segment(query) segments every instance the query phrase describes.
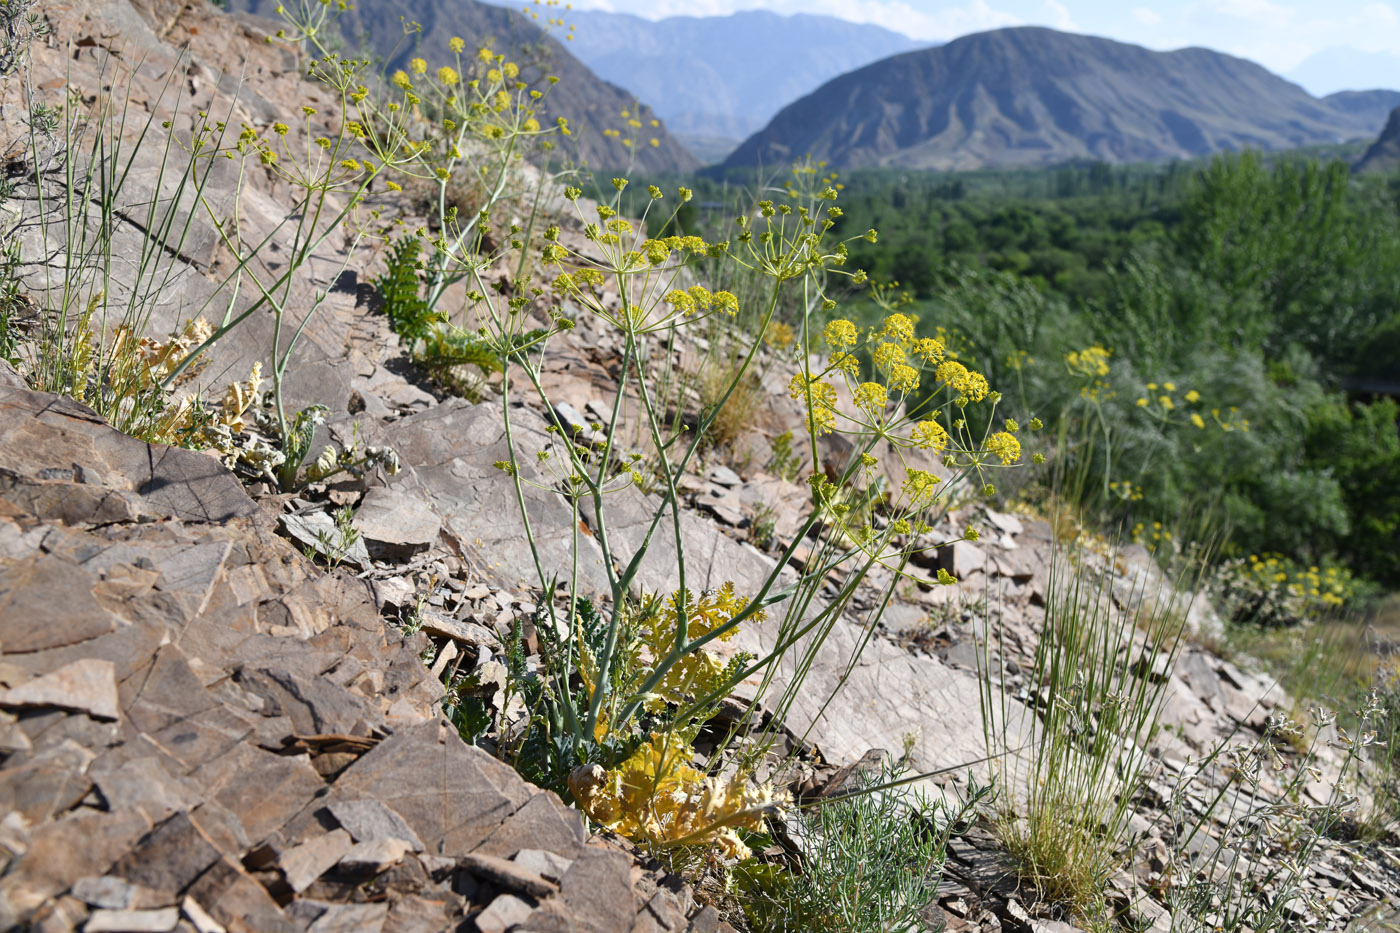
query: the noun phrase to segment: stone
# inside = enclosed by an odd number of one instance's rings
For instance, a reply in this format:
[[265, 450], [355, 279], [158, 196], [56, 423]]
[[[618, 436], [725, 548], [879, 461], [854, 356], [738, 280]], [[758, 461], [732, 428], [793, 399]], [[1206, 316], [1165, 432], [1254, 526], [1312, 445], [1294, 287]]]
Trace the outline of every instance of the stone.
[[[0, 565], [0, 649], [9, 654], [39, 651], [82, 643], [117, 630], [118, 619], [100, 606], [93, 595], [91, 575], [77, 563], [63, 555], [46, 554], [16, 564]], [[53, 594], [60, 592], [67, 594], [63, 601], [54, 601]]]
[[630, 894], [631, 884], [631, 861], [620, 852], [590, 848], [574, 862], [559, 884], [566, 910], [581, 923], [599, 931], [630, 930], [635, 918], [635, 908]]
[[353, 846], [351, 835], [343, 829], [336, 829], [330, 832], [307, 841], [283, 853], [278, 861], [289, 887], [296, 893], [303, 891], [343, 858]]
[[182, 891], [220, 858], [221, 853], [192, 820], [188, 812], [182, 811], [155, 828], [115, 864], [110, 873], [134, 884], [170, 895], [170, 904], [175, 902], [174, 895]]
[[87, 772], [94, 755], [92, 751], [69, 739], [44, 750], [11, 768], [0, 770], [0, 811], [16, 813], [24, 818], [28, 825], [37, 825], [71, 808], [87, 794], [92, 784]]
[[381, 801], [399, 815], [432, 854], [463, 854], [474, 849], [529, 799], [530, 791], [516, 773], [481, 750], [463, 745], [440, 719], [401, 729], [363, 755], [337, 778], [325, 805], [371, 798]]
[[369, 732], [365, 720], [366, 712], [362, 698], [324, 676], [309, 676], [307, 671], [290, 670], [279, 664], [247, 665], [238, 671], [237, 681], [241, 687], [265, 699], [264, 712], [273, 711], [290, 719], [295, 733], [302, 736], [325, 735], [354, 735]]
[[505, 890], [541, 899], [558, 892], [559, 885], [546, 879], [518, 862], [492, 856], [472, 853], [462, 857], [458, 862], [459, 867], [478, 878], [489, 882]]
[[301, 547], [313, 551], [329, 561], [336, 561], [360, 569], [370, 566], [370, 556], [363, 539], [357, 539], [343, 547], [341, 534], [333, 518], [324, 511], [311, 511], [303, 514], [286, 514], [279, 516], [280, 525], [290, 538]]
[[317, 919], [306, 928], [306, 933], [380, 933], [383, 927], [389, 911], [389, 905], [385, 903], [368, 903], [364, 904], [329, 904]]
[[212, 708], [218, 703], [207, 693], [202, 682], [195, 675], [182, 651], [174, 644], [162, 645], [155, 658], [155, 662], [139, 684], [140, 693], [125, 705], [127, 714], [137, 728], [144, 732], [156, 733], [176, 723]]
[[441, 900], [434, 900], [415, 895], [398, 898], [392, 902], [381, 933], [423, 933], [430, 930], [451, 929], [452, 925], [448, 918], [449, 911], [448, 902]]
[[494, 648], [500, 645], [500, 639], [494, 631], [476, 623], [455, 620], [438, 611], [425, 607], [419, 616], [424, 631], [431, 635], [442, 637], [473, 647], [485, 646]]
[[71, 470], [75, 452], [81, 449], [82, 465], [100, 486], [135, 493], [151, 512], [170, 515], [188, 522], [219, 522], [256, 513], [257, 507], [244, 491], [239, 480], [215, 459], [194, 451], [141, 442], [109, 427], [91, 409], [66, 397], [0, 386], [0, 468], [24, 476], [37, 475], [37, 467], [57, 467]]
[[723, 465], [716, 465], [707, 472], [706, 478], [711, 482], [724, 487], [734, 487], [739, 486], [744, 482], [738, 474], [728, 467]]
[[339, 868], [351, 874], [379, 874], [400, 861], [412, 848], [410, 844], [402, 839], [385, 837], [369, 841], [357, 843], [348, 850], [338, 863]]
[[118, 910], [127, 909], [146, 909], [168, 906], [168, 903], [162, 903], [162, 895], [122, 878], [110, 875], [82, 877], [73, 883], [69, 893], [92, 907]]
[[0, 691], [0, 706], [13, 708], [34, 707], [54, 707], [84, 712], [98, 719], [115, 720], [119, 715], [117, 688], [114, 665], [109, 661], [94, 659], [82, 659], [71, 663], [16, 687]]
[[512, 814], [486, 839], [477, 848], [477, 854], [512, 858], [522, 847], [522, 843], [527, 842], [536, 847], [546, 847], [567, 857], [574, 857], [584, 845], [585, 833], [581, 817], [577, 812], [565, 807], [553, 792], [538, 792]]
[[180, 914], [178, 908], [170, 907], [150, 910], [114, 909], [98, 909], [91, 913], [83, 929], [87, 933], [166, 933], [175, 929], [179, 922]]
[[297, 933], [297, 929], [290, 922], [263, 885], [248, 875], [239, 863], [225, 856], [200, 878], [187, 894], [205, 908], [209, 914], [226, 927], [230, 933]]
[[[522, 923], [530, 917], [534, 910], [530, 904], [510, 894], [502, 894], [497, 897], [482, 911], [472, 918], [479, 933], [504, 933]], [[614, 929], [622, 930], [626, 928], [618, 927]]]
[[1024, 526], [1019, 518], [1009, 513], [987, 509], [985, 513], [989, 523], [1006, 534], [1014, 536], [1021, 535], [1024, 531]]
[[976, 572], [986, 569], [988, 562], [987, 553], [980, 547], [968, 541], [959, 539], [939, 549], [938, 556], [940, 566], [961, 581]]
[[227, 933], [226, 928], [216, 920], [196, 901], [188, 896], [183, 899], [180, 910], [183, 916], [194, 928], [197, 933]]
[[356, 842], [366, 842], [387, 839], [396, 839], [406, 842], [415, 853], [424, 851], [423, 842], [399, 814], [379, 800], [364, 799], [360, 800], [338, 800], [327, 805], [331, 815], [349, 832]]
[[513, 858], [514, 862], [526, 869], [533, 872], [550, 881], [558, 883], [573, 863], [573, 859], [568, 859], [548, 850], [528, 848], [519, 850]]
[[207, 797], [227, 808], [238, 819], [252, 844], [257, 844], [283, 825], [326, 785], [305, 757], [275, 755], [260, 749], [241, 744], [195, 771], [190, 778], [204, 788]]
[[374, 487], [367, 492], [353, 520], [353, 526], [359, 530], [371, 556], [376, 559], [398, 562], [405, 561], [426, 550], [436, 541], [441, 527], [441, 520], [429, 506], [423, 496], [411, 494], [399, 488]]

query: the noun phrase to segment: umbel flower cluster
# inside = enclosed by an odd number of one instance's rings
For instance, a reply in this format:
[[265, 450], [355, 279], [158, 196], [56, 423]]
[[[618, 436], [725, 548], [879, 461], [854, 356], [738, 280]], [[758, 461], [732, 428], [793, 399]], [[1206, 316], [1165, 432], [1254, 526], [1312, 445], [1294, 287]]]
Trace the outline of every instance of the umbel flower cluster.
[[[977, 430], [969, 424], [968, 409], [972, 403], [1001, 400], [982, 374], [949, 357], [944, 341], [936, 337], [916, 337], [914, 318], [895, 311], [864, 335], [851, 321], [838, 318], [827, 323], [822, 334], [827, 352], [825, 367], [813, 373], [796, 373], [789, 383], [789, 395], [805, 405], [809, 430], [814, 434], [846, 433], [889, 442], [896, 451], [930, 451], [946, 469], [979, 473], [987, 465], [1011, 466], [1021, 459], [1020, 425], [1010, 418], [1002, 423], [1003, 430], [993, 430], [990, 420]], [[902, 489], [907, 505], [916, 509], [929, 506], [939, 498], [942, 480], [934, 473], [905, 462], [907, 477]], [[917, 390], [931, 384], [935, 392], [911, 406]], [[846, 408], [838, 404], [838, 383], [852, 402]], [[872, 360], [867, 379], [863, 373], [862, 354]], [[930, 398], [938, 407], [928, 410]]]

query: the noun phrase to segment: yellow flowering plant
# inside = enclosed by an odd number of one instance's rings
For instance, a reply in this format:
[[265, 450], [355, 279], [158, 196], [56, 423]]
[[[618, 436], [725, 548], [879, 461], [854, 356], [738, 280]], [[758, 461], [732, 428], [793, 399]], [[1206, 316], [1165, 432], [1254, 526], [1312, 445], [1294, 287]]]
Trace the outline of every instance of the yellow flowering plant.
[[[929, 547], [932, 524], [964, 490], [990, 490], [989, 472], [1014, 466], [1022, 456], [1015, 422], [994, 422], [997, 396], [982, 375], [947, 357], [941, 340], [917, 337], [914, 319], [892, 309], [875, 331], [861, 334], [850, 321], [815, 322], [835, 305], [835, 282], [864, 282], [863, 273], [845, 268], [848, 246], [830, 235], [838, 190], [819, 174], [800, 167], [790, 191], [739, 216], [727, 242], [687, 235], [653, 236], [692, 196], [685, 188], [671, 195], [652, 187], [639, 217], [622, 216], [624, 177], [611, 179], [612, 198], [594, 203], [567, 188], [580, 237], [550, 227], [538, 255], [550, 284], [480, 301], [474, 311], [503, 362], [502, 413], [510, 456], [496, 465], [511, 477], [542, 589], [552, 593], [560, 576], [565, 597], [543, 601], [539, 626], [547, 675], [527, 705], [541, 711], [520, 727], [508, 754], [536, 780], [570, 794], [598, 822], [659, 846], [717, 844], [731, 854], [739, 850], [723, 830], [781, 802], [751, 779], [769, 737], [733, 746], [728, 739], [753, 725], [746, 715], [720, 744], [708, 775], [693, 766], [690, 742], [717, 706], [743, 681], [751, 684], [780, 723], [801, 690], [801, 675], [778, 682], [778, 669], [806, 671], [872, 569], [893, 569], [884, 601], [913, 576], [906, 565], [916, 549]], [[802, 317], [788, 325], [797, 367], [787, 390], [803, 411], [811, 471], [811, 507], [765, 577], [740, 596], [731, 583], [705, 594], [691, 591], [680, 488], [719, 409], [756, 364], [783, 296], [792, 291]], [[570, 423], [560, 412], [544, 378], [557, 340], [585, 315], [614, 336], [619, 355], [612, 386], [591, 424]], [[689, 331], [718, 323], [731, 328], [735, 359], [709, 405], [689, 424], [671, 419], [658, 388], [658, 361]], [[732, 330], [741, 310], [738, 296], [694, 281], [701, 260], [736, 264], [768, 284], [758, 307], [744, 310], [751, 328]], [[549, 557], [535, 539], [527, 489], [553, 493], [573, 528], [567, 561]], [[640, 537], [616, 530], [611, 503], [623, 493], [637, 507], [633, 486], [645, 489]], [[517, 396], [522, 390], [536, 396], [545, 415], [545, 448], [521, 429]], [[642, 567], [665, 559], [674, 585], [665, 601], [639, 592]], [[745, 625], [763, 646], [756, 656], [712, 654]], [[580, 566], [593, 547], [601, 550], [602, 599], [586, 594]], [[924, 383], [936, 387], [937, 409], [905, 404]], [[816, 542], [795, 580], [784, 575], [805, 538]], [[827, 433], [843, 434], [850, 448], [839, 456], [823, 442]], [[834, 599], [820, 593], [829, 576], [843, 581]], [[954, 583], [945, 572], [925, 585]], [[854, 646], [853, 664], [873, 627]]]

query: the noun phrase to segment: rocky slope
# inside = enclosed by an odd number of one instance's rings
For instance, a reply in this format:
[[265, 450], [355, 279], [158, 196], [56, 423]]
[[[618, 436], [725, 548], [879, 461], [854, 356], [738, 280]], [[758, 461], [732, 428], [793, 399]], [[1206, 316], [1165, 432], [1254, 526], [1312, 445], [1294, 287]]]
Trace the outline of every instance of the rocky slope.
[[838, 78], [781, 111], [765, 129], [746, 140], [725, 164], [731, 166], [774, 165], [807, 155], [846, 168], [889, 166], [910, 168], [961, 169], [1000, 165], [1043, 165], [1079, 158], [1118, 163], [1173, 159], [1248, 148], [1276, 150], [1349, 139], [1375, 132], [1362, 116], [1340, 112], [1252, 62], [1197, 47], [1161, 53], [1110, 40], [1023, 26], [964, 37], [941, 47], [894, 56]]
[[[502, 652], [519, 647], [539, 666], [534, 609], [555, 595], [539, 591], [511, 480], [492, 464], [505, 457], [504, 412], [488, 382], [482, 403], [444, 394], [420, 378], [382, 317], [367, 306], [378, 261], [329, 238], [296, 297], [332, 291], [291, 364], [288, 403], [329, 406], [321, 439], [393, 445], [404, 466], [284, 495], [259, 482], [245, 489], [212, 456], [132, 441], [67, 399], [28, 391], [0, 373], [0, 833], [0, 928], [23, 923], [37, 930], [440, 930], [721, 931], [724, 926], [682, 883], [616, 840], [590, 836], [578, 813], [462, 740], [438, 710], [443, 680], [467, 674], [481, 698], [504, 716]], [[874, 620], [878, 593], [864, 588], [815, 654], [805, 687], [786, 716], [784, 747], [798, 757], [797, 791], [829, 788], [835, 769], [906, 747], [915, 769], [955, 768], [929, 785], [952, 794], [984, 750], [976, 666], [993, 624], [1001, 631], [1012, 714], [1026, 719], [1039, 691], [1028, 666], [1043, 629], [1056, 534], [1045, 521], [967, 504], [935, 532], [941, 542], [974, 522], [984, 537], [921, 553], [892, 603]], [[309, 91], [295, 81], [296, 59], [265, 43], [255, 24], [167, 0], [96, 0], [49, 11], [61, 40], [35, 50], [36, 83], [96, 87], [111, 49], [142, 50], [151, 83], [178, 67], [201, 102], [235, 106], [234, 120], [287, 111]], [[775, 353], [762, 359], [764, 399], [728, 452], [684, 476], [680, 536], [663, 520], [637, 583], [654, 592], [675, 587], [671, 546], [686, 550], [690, 586], [754, 585], [778, 560], [755, 532], [760, 509], [772, 510], [775, 540], [791, 541], [811, 495], [774, 461], [774, 440], [803, 422], [785, 387], [795, 364]], [[1140, 634], [1129, 633], [1122, 646], [1137, 676], [1167, 686], [1164, 728], [1152, 741], [1153, 779], [1134, 822], [1160, 854], [1163, 799], [1188, 762], [1227, 736], [1254, 737], [1290, 703], [1270, 682], [1193, 644], [1170, 669]], [[512, 407], [512, 428], [528, 470], [549, 438], [547, 418], [594, 419], [614, 383], [620, 336], [600, 317], [569, 306], [578, 326], [553, 341], [543, 380], [555, 406]], [[934, 918], [952, 930], [1073, 930], [1016, 884], [990, 835], [980, 831], [954, 845]], [[1394, 900], [1400, 859], [1379, 846], [1356, 856], [1329, 846], [1308, 890], [1328, 913], [1309, 929], [1337, 928]], [[546, 484], [525, 489], [545, 572], [569, 570], [569, 539], [579, 533], [581, 588], [601, 592], [607, 555]], [[1150, 557], [1138, 548], [1115, 561], [1086, 552], [1117, 612], [1135, 613], [1142, 593], [1166, 586]], [[156, 329], [196, 304], [219, 257], [215, 246], [195, 239], [179, 258]], [[1155, 897], [1164, 868], [1150, 856], [1115, 876], [1115, 899], [1160, 931], [1170, 924]], [[609, 532], [619, 552], [645, 536], [659, 500], [631, 487], [614, 494]], [[229, 334], [209, 369], [240, 374], [268, 350], [266, 314]], [[362, 546], [337, 555], [320, 536], [337, 508], [352, 507]], [[781, 670], [768, 691], [747, 682], [733, 704], [769, 710], [791, 672]], [[264, 212], [286, 193], [257, 175], [239, 195]], [[746, 627], [734, 647], [762, 653], [777, 637], [772, 623]], [[219, 89], [211, 63], [234, 64], [249, 77], [243, 87]], [[560, 219], [562, 243], [583, 253], [593, 249], [579, 224]], [[1197, 604], [1188, 622], [1208, 634], [1219, 622]], [[2, 86], [0, 131], [19, 124]], [[133, 107], [161, 106], [138, 82]], [[961, 579], [955, 587], [934, 582], [940, 567]], [[852, 667], [852, 649], [874, 634]]]
[[[574, 135], [561, 141], [561, 149], [591, 168], [602, 171], [633, 167], [645, 171], [687, 171], [700, 164], [660, 119], [655, 127], [650, 122], [658, 117], [648, 103], [645, 85], [640, 96], [598, 77], [556, 38], [558, 31], [543, 30], [538, 21], [514, 10], [469, 0], [442, 3], [431, 0], [384, 0], [353, 5], [342, 17], [339, 24], [350, 49], [364, 48], [385, 59], [388, 70], [405, 67], [411, 57], [422, 56], [436, 66], [453, 61], [448, 42], [454, 35], [467, 41], [472, 50], [489, 41], [525, 65], [524, 77], [540, 89], [549, 89], [543, 110], [551, 119], [560, 115], [568, 119]], [[230, 0], [230, 9], [274, 17], [277, 0]], [[422, 32], [405, 38], [403, 21], [419, 23]], [[561, 79], [551, 87], [543, 79], [551, 75]], [[642, 127], [630, 127], [627, 120], [636, 118]], [[607, 130], [620, 130], [619, 136], [603, 135]], [[623, 146], [622, 139], [632, 139], [633, 147]]]
[[1354, 170], [1358, 172], [1393, 173], [1400, 169], [1400, 106], [1390, 112], [1388, 121], [1378, 138], [1354, 166]]
[[[744, 138], [762, 128], [783, 106], [805, 95], [836, 76], [876, 60], [926, 45], [876, 26], [809, 14], [783, 15], [761, 10], [745, 10], [725, 16], [673, 16], [654, 21], [632, 15], [592, 10], [572, 10], [565, 21], [576, 28], [568, 48], [604, 79], [629, 89], [651, 102], [670, 128], [685, 139], [709, 140], [711, 146], [734, 148]], [[716, 153], [721, 159], [729, 150]]]

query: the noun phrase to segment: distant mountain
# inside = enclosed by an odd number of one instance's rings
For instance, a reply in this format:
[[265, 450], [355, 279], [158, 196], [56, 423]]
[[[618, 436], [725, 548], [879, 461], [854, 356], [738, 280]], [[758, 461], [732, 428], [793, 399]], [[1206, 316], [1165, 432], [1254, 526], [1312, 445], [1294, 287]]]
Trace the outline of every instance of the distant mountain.
[[1377, 140], [1354, 166], [1354, 171], [1361, 172], [1394, 173], [1400, 172], [1400, 105], [1391, 112], [1388, 122]]
[[650, 21], [633, 15], [573, 10], [564, 17], [575, 29], [568, 49], [603, 78], [640, 94], [664, 117], [671, 130], [685, 138], [697, 138], [697, 148], [728, 148], [764, 126], [783, 106], [810, 92], [837, 75], [888, 56], [928, 45], [879, 27], [819, 15], [781, 15], [764, 11], [744, 11], [725, 16], [682, 16]]
[[[655, 127], [649, 124], [655, 117], [648, 106], [637, 107], [634, 95], [601, 79], [531, 19], [515, 11], [470, 0], [360, 0], [341, 16], [340, 25], [351, 49], [367, 45], [375, 54], [390, 56], [389, 69], [404, 67], [409, 58], [421, 55], [435, 66], [453, 59], [448, 44], [453, 36], [463, 37], [471, 49], [488, 40], [520, 62], [524, 78], [543, 87], [546, 74], [559, 77], [559, 83], [549, 88], [544, 109], [547, 117], [566, 116], [574, 134], [558, 140], [570, 154], [596, 169], [613, 169], [631, 164], [643, 171], [689, 170], [699, 166], [697, 159], [661, 124]], [[232, 9], [273, 17], [280, 0], [228, 0]], [[415, 41], [404, 41], [401, 17], [423, 26]], [[630, 136], [634, 142], [632, 153], [621, 142]], [[637, 119], [642, 125], [640, 129], [628, 125], [628, 119]], [[620, 130], [617, 136], [604, 136], [604, 130]], [[648, 141], [654, 137], [659, 145], [652, 147]]]
[[1313, 54], [1287, 74], [1288, 78], [1319, 97], [1339, 91], [1391, 87], [1400, 87], [1400, 55], [1392, 52], [1370, 52], [1348, 47], [1330, 47]]
[[1400, 104], [1400, 91], [1376, 89], [1360, 91], [1341, 91], [1327, 95], [1321, 99], [1338, 112], [1358, 117], [1373, 127], [1373, 132], [1379, 132], [1386, 124], [1392, 110]]
[[1251, 148], [1277, 150], [1370, 136], [1374, 131], [1363, 117], [1338, 110], [1252, 62], [1197, 47], [1162, 53], [1110, 40], [1033, 27], [1016, 27], [966, 36], [944, 46], [894, 56], [841, 76], [783, 109], [765, 129], [746, 140], [726, 162], [726, 166], [776, 165], [808, 154], [838, 167], [893, 166], [911, 168], [962, 169], [1003, 165], [1044, 165], [1082, 158], [1117, 163], [1189, 158], [1220, 151]]

